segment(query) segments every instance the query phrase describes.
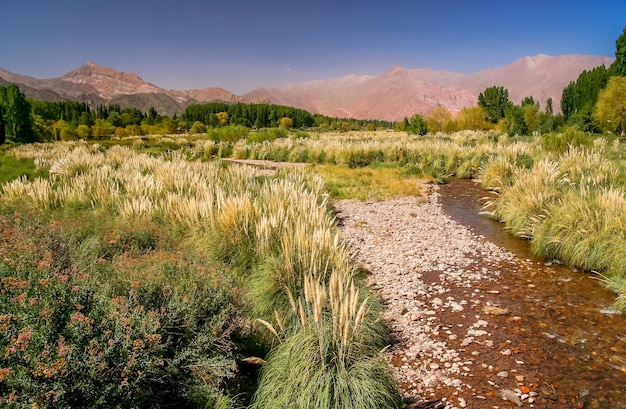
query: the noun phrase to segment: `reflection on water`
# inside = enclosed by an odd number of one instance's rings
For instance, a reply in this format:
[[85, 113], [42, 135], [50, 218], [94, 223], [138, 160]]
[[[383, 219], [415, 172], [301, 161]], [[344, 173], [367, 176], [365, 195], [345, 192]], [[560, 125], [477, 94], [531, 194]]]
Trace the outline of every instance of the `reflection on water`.
[[440, 200], [446, 213], [479, 235], [517, 255], [522, 261], [506, 267], [502, 272], [503, 287], [507, 289], [503, 294], [510, 309], [523, 318], [522, 334], [537, 368], [551, 384], [557, 386], [561, 394], [567, 396], [573, 407], [598, 408], [626, 408], [626, 314], [620, 314], [611, 308], [615, 295], [601, 286], [597, 276], [560, 265], [556, 260], [546, 262], [531, 256], [529, 243], [506, 232], [501, 224], [480, 213], [485, 197], [491, 195], [470, 180], [451, 179], [448, 184], [439, 188]]

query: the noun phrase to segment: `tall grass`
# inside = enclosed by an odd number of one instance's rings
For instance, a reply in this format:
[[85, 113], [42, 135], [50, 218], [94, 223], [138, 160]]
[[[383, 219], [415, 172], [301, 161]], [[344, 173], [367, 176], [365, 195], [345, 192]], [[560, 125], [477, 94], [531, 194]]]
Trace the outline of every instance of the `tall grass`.
[[[5, 184], [3, 198], [11, 203], [27, 202], [44, 212], [81, 212], [86, 209], [104, 219], [136, 226], [155, 225], [176, 233], [181, 246], [187, 243], [202, 256], [234, 272], [232, 279], [246, 289], [246, 311], [253, 311], [255, 316], [278, 324], [279, 317], [287, 317], [281, 323], [285, 328], [283, 345], [300, 344], [297, 337], [316, 338], [330, 351], [321, 359], [310, 361], [308, 355], [291, 357], [290, 364], [311, 368], [325, 383], [311, 383], [306, 387], [312, 396], [321, 396], [329, 388], [333, 389], [329, 405], [351, 407], [395, 407], [399, 395], [385, 364], [377, 354], [387, 333], [378, 320], [376, 302], [365, 302], [367, 290], [356, 282], [356, 268], [348, 249], [338, 233], [323, 179], [304, 169], [282, 170], [273, 178], [258, 178], [250, 167], [190, 161], [185, 150], [153, 156], [139, 154], [125, 145], [106, 149], [77, 143], [35, 146], [18, 150], [13, 154], [29, 157], [52, 170], [50, 179], [28, 180], [24, 178]], [[135, 255], [150, 254], [161, 245], [159, 238], [132, 228], [137, 234], [126, 233], [105, 238], [106, 247], [81, 236], [81, 253], [93, 257], [95, 267], [102, 260], [125, 260], [127, 249], [133, 249]], [[168, 291], [168, 281], [155, 277], [154, 266], [129, 263], [137, 268], [130, 283], [141, 282], [156, 290]], [[289, 389], [283, 389], [280, 393], [264, 400], [266, 406], [277, 407], [294, 398]], [[280, 365], [281, 351], [270, 354], [268, 368]], [[293, 299], [299, 300], [298, 320], [287, 318], [294, 307]], [[328, 360], [341, 359], [340, 368], [328, 367]], [[271, 371], [260, 379], [264, 385], [271, 383]], [[317, 311], [311, 318], [316, 325], [308, 325], [308, 314]], [[188, 155], [198, 157], [192, 148]]]
[[[271, 352], [267, 366], [263, 368], [261, 381], [253, 402], [253, 408], [379, 408], [401, 408], [399, 396], [395, 393], [396, 387], [376, 346], [380, 345], [380, 329], [372, 326], [367, 320], [368, 300], [361, 300], [359, 292], [350, 280], [333, 272], [327, 286], [310, 274], [305, 277], [304, 296], [297, 299], [290, 296], [292, 321], [297, 324], [290, 334]], [[277, 336], [278, 331], [266, 323]]]
[[531, 240], [531, 250], [535, 255], [545, 258], [556, 258], [572, 266], [602, 274], [608, 287], [618, 293], [617, 307], [624, 308], [626, 265], [626, 201], [624, 195], [624, 171], [608, 157], [618, 148], [600, 141], [591, 148], [570, 145], [566, 151], [538, 161], [531, 168], [521, 167], [509, 158], [499, 157], [485, 164], [481, 173], [483, 186], [500, 192], [499, 197], [487, 204], [495, 218], [503, 222], [512, 234]]

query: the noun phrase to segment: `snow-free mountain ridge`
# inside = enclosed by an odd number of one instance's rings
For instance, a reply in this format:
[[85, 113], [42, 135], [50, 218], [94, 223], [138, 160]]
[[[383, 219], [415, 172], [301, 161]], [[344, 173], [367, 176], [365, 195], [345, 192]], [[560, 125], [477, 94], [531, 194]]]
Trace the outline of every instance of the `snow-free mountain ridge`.
[[169, 90], [145, 81], [136, 74], [99, 66], [92, 61], [58, 78], [38, 79], [13, 73], [0, 69], [0, 85], [18, 84], [27, 97], [51, 101], [71, 100], [87, 102], [93, 106], [114, 103], [124, 107], [136, 107], [146, 113], [151, 106], [164, 115], [180, 114], [190, 104], [217, 101], [232, 102], [260, 102], [291, 106], [330, 116], [369, 119], [399, 120], [417, 113], [428, 114], [435, 106], [442, 106], [455, 113], [464, 107], [476, 105], [478, 94], [493, 85], [507, 87], [511, 101], [518, 103], [526, 96], [533, 96], [543, 107], [547, 98], [553, 98], [554, 107], [558, 110], [563, 89], [583, 71], [602, 65], [608, 66], [615, 60], [611, 57], [574, 54], [551, 56], [541, 54], [530, 57], [523, 57], [507, 65], [483, 70], [472, 74], [466, 74], [428, 69], [410, 69], [394, 67], [379, 75], [347, 75], [340, 78], [324, 79], [277, 88], [259, 88], [242, 95], [236, 95], [222, 88], [212, 87], [188, 90]]

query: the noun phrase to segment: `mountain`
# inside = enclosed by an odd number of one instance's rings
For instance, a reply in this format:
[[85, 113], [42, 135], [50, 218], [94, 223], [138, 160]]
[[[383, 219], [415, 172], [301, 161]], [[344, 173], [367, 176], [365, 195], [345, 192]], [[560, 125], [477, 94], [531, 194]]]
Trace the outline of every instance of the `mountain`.
[[380, 75], [354, 75], [290, 85], [280, 88], [259, 88], [240, 96], [221, 88], [207, 88], [187, 90], [171, 90], [162, 88], [143, 80], [137, 75], [99, 66], [91, 62], [58, 78], [40, 79], [16, 74], [0, 69], [0, 85], [18, 84], [27, 97], [50, 101], [71, 100], [86, 102], [93, 106], [114, 103], [124, 107], [135, 107], [145, 112], [152, 106], [163, 115], [181, 114], [188, 104], [218, 101], [231, 103], [240, 102], [260, 102], [291, 106], [334, 117], [399, 120], [417, 113], [428, 114], [435, 106], [444, 106], [454, 114], [464, 107], [476, 105], [478, 94], [491, 86], [502, 86], [509, 90], [509, 99], [518, 104], [525, 96], [533, 96], [543, 107], [547, 98], [552, 98], [555, 109], [559, 109], [562, 90], [582, 72], [603, 64], [608, 66], [615, 60], [609, 57], [574, 54], [551, 56], [541, 54], [531, 57], [523, 57], [510, 64], [467, 74], [427, 69], [409, 69], [395, 67]]

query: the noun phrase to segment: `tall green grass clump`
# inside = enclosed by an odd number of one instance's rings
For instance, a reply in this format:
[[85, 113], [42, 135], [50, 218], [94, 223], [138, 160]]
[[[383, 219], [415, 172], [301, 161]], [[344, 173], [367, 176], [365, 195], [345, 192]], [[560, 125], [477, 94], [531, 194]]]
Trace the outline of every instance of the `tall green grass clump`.
[[571, 147], [584, 147], [589, 148], [593, 146], [594, 139], [591, 133], [582, 131], [572, 127], [570, 127], [561, 132], [553, 132], [545, 134], [540, 137], [540, 145], [544, 150], [557, 153], [557, 154], [564, 153]]
[[263, 368], [261, 380], [251, 407], [256, 409], [307, 408], [311, 409], [330, 408], [400, 408], [401, 402], [396, 386], [379, 351], [380, 343], [380, 331], [368, 319], [368, 299], [362, 300], [352, 282], [339, 274], [333, 272], [327, 286], [311, 275], [305, 277], [304, 295], [296, 299], [290, 295], [292, 320], [296, 325], [286, 330], [280, 319], [278, 330], [268, 323], [264, 323], [282, 342], [270, 353], [267, 365]]
[[583, 183], [577, 191], [566, 192], [533, 235], [532, 252], [544, 258], [557, 258], [570, 265], [587, 270], [601, 271], [608, 277], [626, 277], [626, 201], [623, 190], [601, 188], [596, 189]]
[[532, 239], [535, 231], [547, 216], [550, 210], [559, 199], [563, 190], [568, 187], [568, 179], [558, 171], [558, 163], [550, 160], [541, 160], [531, 169], [516, 169], [515, 180], [511, 186], [503, 188], [502, 192], [495, 203], [488, 203], [487, 207], [492, 208], [492, 216], [498, 220], [505, 223], [506, 227], [513, 234], [521, 238]]
[[[485, 166], [483, 185], [496, 185], [500, 191], [499, 197], [487, 204], [492, 210], [492, 216], [503, 222], [512, 233], [531, 241], [531, 251], [538, 256], [550, 259], [556, 258], [571, 266], [601, 274], [607, 286], [618, 293], [617, 307], [624, 308], [626, 266], [626, 201], [624, 195], [624, 173], [614, 161], [607, 159], [605, 149], [615, 149], [599, 142], [593, 150], [570, 145], [568, 150], [552, 159], [545, 158], [537, 162], [530, 169], [520, 168], [501, 158], [493, 160]], [[505, 175], [506, 183], [498, 182], [494, 177], [488, 178], [491, 173]], [[492, 170], [497, 168], [503, 169], [496, 172]]]

